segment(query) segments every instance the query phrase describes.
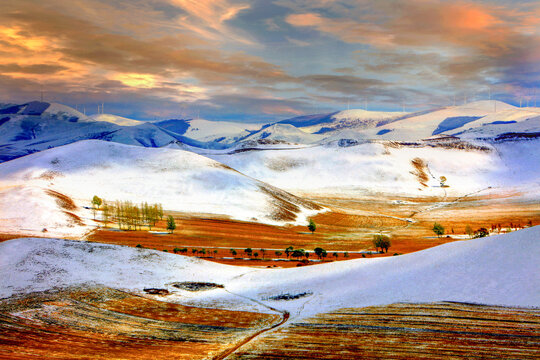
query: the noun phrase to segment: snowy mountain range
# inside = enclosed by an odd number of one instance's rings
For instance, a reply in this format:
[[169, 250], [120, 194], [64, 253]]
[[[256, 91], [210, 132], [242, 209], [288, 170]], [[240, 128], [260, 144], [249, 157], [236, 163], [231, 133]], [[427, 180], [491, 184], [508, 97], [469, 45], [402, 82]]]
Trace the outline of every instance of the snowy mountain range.
[[194, 149], [238, 149], [292, 145], [315, 145], [335, 143], [343, 147], [371, 140], [404, 141], [415, 141], [449, 135], [468, 140], [481, 139], [496, 139], [537, 136], [540, 128], [540, 108], [518, 108], [501, 101], [477, 101], [463, 105], [414, 113], [349, 110], [327, 114], [309, 115], [292, 118], [269, 124], [262, 124], [214, 121], [199, 119], [175, 119], [152, 122], [145, 122], [108, 114], [87, 116], [65, 105], [37, 101], [15, 105], [0, 105], [0, 161], [5, 161], [46, 149], [88, 139], [94, 139], [147, 147], [159, 147], [178, 142]]

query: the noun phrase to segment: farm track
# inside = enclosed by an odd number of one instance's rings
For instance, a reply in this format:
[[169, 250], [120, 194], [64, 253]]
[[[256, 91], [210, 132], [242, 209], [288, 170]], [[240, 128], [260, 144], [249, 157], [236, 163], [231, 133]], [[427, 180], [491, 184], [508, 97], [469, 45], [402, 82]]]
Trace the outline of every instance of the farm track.
[[262, 329], [246, 338], [223, 353], [214, 358], [213, 360], [222, 360], [226, 359], [240, 349], [261, 335], [277, 328], [283, 325], [288, 321], [290, 317], [290, 313], [286, 311], [282, 311], [268, 305], [260, 301], [241, 295], [233, 293], [225, 289], [225, 291], [233, 295], [249, 300], [270, 310], [282, 314], [282, 318], [280, 322], [272, 325], [266, 329]]

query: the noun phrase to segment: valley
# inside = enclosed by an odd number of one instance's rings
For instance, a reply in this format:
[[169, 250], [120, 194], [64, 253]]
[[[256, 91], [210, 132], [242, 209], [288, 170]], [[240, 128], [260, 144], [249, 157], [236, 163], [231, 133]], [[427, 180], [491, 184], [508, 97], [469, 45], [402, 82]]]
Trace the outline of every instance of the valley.
[[[442, 359], [463, 356], [534, 358], [537, 352], [538, 307], [537, 251], [540, 225], [539, 118], [536, 107], [523, 109], [498, 102], [479, 102], [418, 113], [395, 113], [354, 110], [295, 118], [262, 125], [222, 124], [200, 119], [163, 121], [147, 123], [107, 114], [89, 117], [63, 105], [34, 102], [0, 109], [9, 119], [3, 122], [0, 149], [0, 358], [21, 359], [54, 355], [58, 358], [228, 358], [357, 358], [359, 354], [373, 358], [428, 358], [437, 353]], [[376, 239], [388, 239], [386, 252]]]

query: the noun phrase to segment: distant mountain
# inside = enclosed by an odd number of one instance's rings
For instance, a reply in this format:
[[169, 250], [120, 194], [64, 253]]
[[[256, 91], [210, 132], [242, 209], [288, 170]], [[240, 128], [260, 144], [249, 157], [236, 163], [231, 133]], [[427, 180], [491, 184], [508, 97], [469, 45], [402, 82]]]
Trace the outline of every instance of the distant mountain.
[[240, 140], [245, 138], [260, 129], [262, 125], [258, 124], [242, 123], [222, 121], [212, 121], [201, 119], [193, 119], [179, 120], [174, 119], [156, 122], [154, 124], [162, 128], [196, 141], [205, 144], [206, 147], [213, 147], [211, 143], [215, 143], [217, 148], [231, 145]]
[[323, 136], [306, 132], [290, 124], [278, 123], [264, 128], [242, 139], [242, 142], [250, 142], [256, 140], [272, 140], [273, 142], [277, 142], [299, 144], [309, 144], [314, 143], [323, 139]]
[[390, 122], [399, 120], [408, 114], [404, 112], [387, 112], [369, 111], [358, 109], [349, 110], [325, 114], [312, 115], [302, 116], [284, 120], [277, 122], [280, 124], [289, 124], [301, 129], [305, 132], [317, 134], [324, 134], [345, 129], [365, 129], [383, 125]]
[[96, 114], [89, 116], [89, 118], [95, 121], [107, 122], [122, 126], [135, 126], [140, 125], [146, 123], [143, 121], [141, 121], [127, 118], [115, 115], [109, 114]]
[[[175, 137], [153, 124], [140, 122], [135, 126], [135, 120], [106, 115], [89, 117], [69, 107], [59, 104], [33, 101], [29, 103], [18, 105], [10, 105], [0, 108], [0, 162], [5, 161], [46, 149], [88, 139], [95, 139], [148, 147], [160, 147], [177, 140]], [[129, 120], [130, 126], [117, 125], [113, 122], [125, 122]], [[104, 118], [108, 121], [99, 121]]]
[[145, 122], [108, 114], [87, 116], [67, 106], [59, 104], [35, 101], [23, 104], [0, 104], [0, 162], [12, 159], [49, 148], [87, 139], [96, 139], [146, 147], [161, 147], [172, 143], [174, 147], [185, 148], [195, 152], [215, 151], [243, 151], [254, 148], [294, 147], [321, 144], [335, 144], [341, 147], [353, 146], [370, 140], [415, 141], [440, 136], [450, 135], [466, 139], [494, 139], [505, 133], [527, 133], [529, 138], [537, 129], [534, 121], [528, 121], [540, 116], [540, 108], [518, 108], [496, 100], [484, 100], [458, 106], [440, 108], [413, 113], [368, 111], [356, 109], [325, 114], [307, 115], [283, 120], [270, 124], [257, 124], [196, 119], [173, 119], [154, 122]]
[[408, 116], [393, 122], [374, 128], [368, 129], [364, 132], [367, 138], [403, 141], [411, 141], [418, 140], [441, 134], [453, 134], [475, 126], [480, 126], [484, 122], [478, 121], [487, 116], [491, 116], [494, 121], [506, 111], [515, 111], [519, 112], [522, 110], [511, 105], [498, 101], [489, 101], [479, 101], [457, 106], [448, 107], [426, 112], [412, 116]]

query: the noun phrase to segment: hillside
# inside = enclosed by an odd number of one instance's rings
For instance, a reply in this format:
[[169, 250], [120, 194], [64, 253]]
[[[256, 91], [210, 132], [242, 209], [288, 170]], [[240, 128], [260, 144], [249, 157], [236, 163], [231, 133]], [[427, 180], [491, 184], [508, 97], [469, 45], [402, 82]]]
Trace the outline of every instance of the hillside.
[[89, 118], [95, 121], [103, 122], [107, 122], [122, 126], [135, 126], [143, 124], [144, 122], [127, 118], [115, 115], [109, 114], [95, 114], [90, 116], [89, 117]]
[[[288, 311], [293, 319], [303, 318], [345, 307], [359, 307], [400, 302], [419, 303], [438, 301], [449, 301], [512, 306], [536, 306], [540, 303], [539, 278], [530, 275], [536, 273], [540, 231], [538, 226], [517, 232], [468, 241], [458, 241], [407, 255], [376, 259], [363, 259], [329, 263], [318, 266], [287, 269], [252, 269], [216, 264], [177, 255], [144, 249], [53, 239], [18, 239], [0, 243], [0, 275], [5, 284], [0, 290], [0, 298], [54, 288], [61, 288], [88, 283], [140, 293], [147, 287], [168, 289], [170, 295], [160, 297], [161, 300], [205, 307], [224, 308], [236, 310], [253, 310], [268, 312], [266, 306]], [[189, 293], [171, 285], [183, 281], [209, 282], [221, 284], [226, 288]], [[283, 301], [272, 297], [281, 294], [301, 294], [308, 294], [295, 300]], [[49, 274], [43, 281], [33, 281], [38, 274]]]
[[527, 133], [526, 138], [536, 137], [538, 127], [535, 122], [540, 115], [539, 108], [517, 108], [499, 101], [484, 100], [458, 106], [428, 110], [414, 113], [369, 111], [354, 109], [326, 114], [307, 115], [284, 120], [271, 124], [244, 123], [198, 119], [175, 119], [152, 122], [144, 122], [109, 114], [86, 116], [67, 106], [36, 101], [19, 105], [1, 105], [0, 110], [0, 162], [12, 159], [46, 149], [88, 139], [96, 139], [146, 147], [159, 147], [179, 142], [180, 147], [201, 153], [211, 150], [243, 151], [252, 148], [264, 149], [292, 147], [320, 144], [336, 144], [343, 147], [374, 140], [401, 141], [409, 142], [449, 135], [472, 141], [476, 139], [493, 140], [504, 134], [504, 138], [519, 137], [521, 133]]
[[177, 134], [201, 143], [207, 143], [209, 147], [213, 147], [209, 143], [215, 143], [216, 145], [230, 145], [241, 139], [242, 139], [257, 131], [261, 128], [262, 124], [256, 124], [229, 122], [223, 121], [212, 121], [201, 119], [175, 120], [174, 119], [155, 122], [157, 126]]
[[359, 109], [352, 109], [328, 114], [310, 115], [297, 117], [280, 121], [276, 124], [289, 124], [301, 129], [305, 132], [316, 134], [323, 134], [336, 131], [343, 129], [364, 129], [379, 126], [402, 118], [408, 114], [404, 112], [390, 112], [370, 111]]
[[446, 133], [454, 133], [460, 130], [464, 130], [472, 126], [481, 126], [482, 122], [472, 123], [488, 115], [492, 115], [495, 119], [499, 116], [497, 112], [518, 109], [510, 105], [499, 101], [490, 101], [484, 100], [453, 107], [448, 107], [424, 113], [420, 115], [405, 118], [401, 120], [380, 126], [366, 131], [367, 138], [378, 139], [408, 141], [420, 140], [435, 135]]
[[[336, 144], [300, 149], [274, 150], [243, 152], [230, 155], [207, 155], [251, 176], [292, 192], [305, 193], [317, 193], [344, 196], [352, 196], [356, 194], [381, 192], [411, 196], [460, 196], [491, 187], [500, 190], [523, 187], [529, 188], [538, 182], [538, 169], [524, 169], [540, 157], [537, 140], [505, 144], [483, 145], [481, 147], [461, 149], [454, 144], [441, 144], [437, 146], [428, 143], [408, 146], [383, 142], [379, 143], [365, 143], [354, 146], [342, 147]], [[439, 176], [446, 176], [448, 188], [440, 188]]]
[[190, 152], [165, 148], [158, 149], [124, 145], [94, 140], [87, 140], [52, 149], [0, 164], [0, 199], [0, 216], [3, 232], [22, 232], [40, 233], [44, 227], [49, 234], [61, 234], [65, 236], [78, 236], [88, 230], [88, 225], [92, 225], [91, 212], [82, 207], [88, 206], [94, 194], [110, 201], [127, 200], [135, 202], [161, 203], [165, 209], [172, 211], [187, 212], [194, 214], [218, 214], [240, 220], [276, 224], [304, 222], [307, 215], [314, 213], [317, 206], [264, 183], [248, 177], [218, 162]]
[[280, 123], [263, 128], [263, 129], [248, 136], [242, 139], [243, 143], [251, 142], [261, 140], [278, 143], [301, 144], [309, 144], [314, 143], [323, 139], [323, 136], [309, 133], [289, 124], [278, 124]]

